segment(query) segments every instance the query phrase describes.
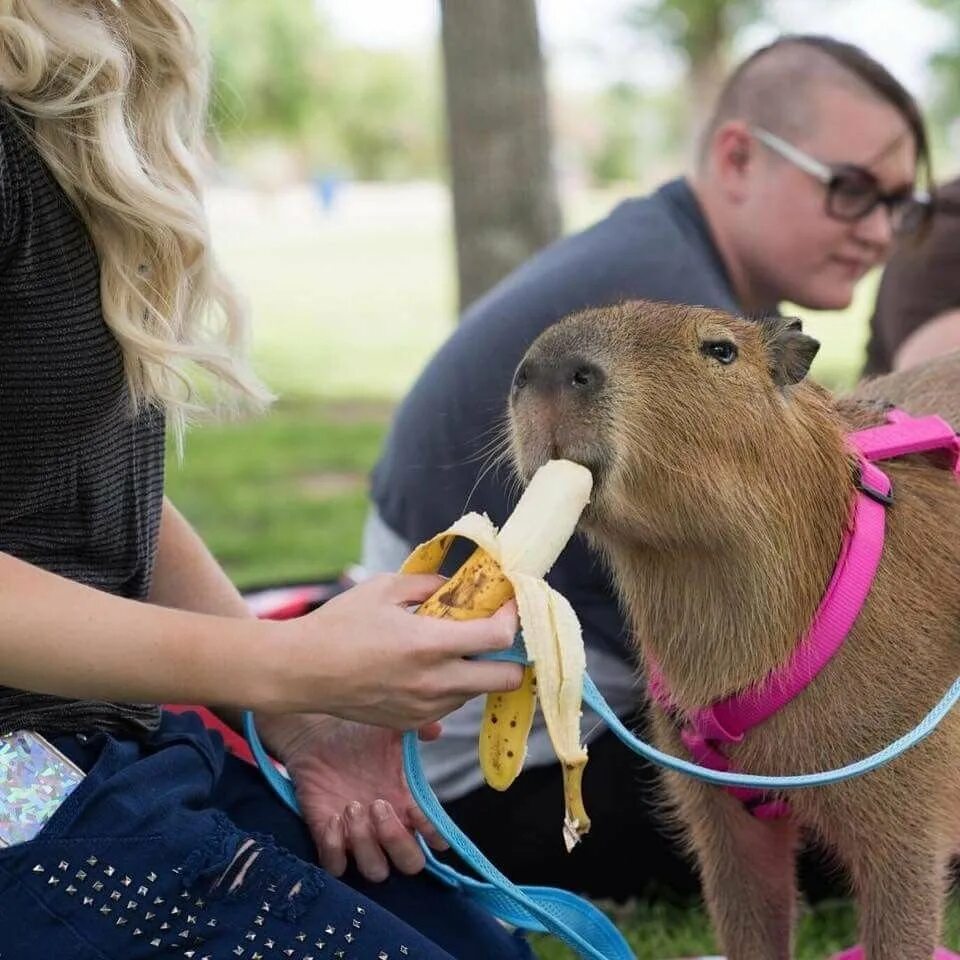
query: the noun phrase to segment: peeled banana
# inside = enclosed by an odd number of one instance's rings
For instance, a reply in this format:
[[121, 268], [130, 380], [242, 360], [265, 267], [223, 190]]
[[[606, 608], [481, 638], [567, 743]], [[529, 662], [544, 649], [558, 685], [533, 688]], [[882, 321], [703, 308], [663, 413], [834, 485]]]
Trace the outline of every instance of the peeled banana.
[[592, 476], [585, 467], [566, 460], [550, 460], [535, 473], [513, 512], [499, 532], [485, 515], [470, 513], [413, 552], [400, 570], [406, 573], [436, 572], [456, 536], [476, 542], [478, 548], [447, 582], [419, 607], [418, 614], [462, 620], [488, 616], [515, 595], [528, 658], [519, 690], [488, 695], [479, 740], [480, 765], [487, 783], [505, 791], [521, 771], [536, 704], [539, 699], [550, 738], [562, 766], [565, 798], [564, 839], [568, 852], [591, 827], [582, 799], [582, 774], [588, 755], [579, 738], [585, 656], [579, 622], [566, 599], [542, 580], [572, 535], [592, 490]]

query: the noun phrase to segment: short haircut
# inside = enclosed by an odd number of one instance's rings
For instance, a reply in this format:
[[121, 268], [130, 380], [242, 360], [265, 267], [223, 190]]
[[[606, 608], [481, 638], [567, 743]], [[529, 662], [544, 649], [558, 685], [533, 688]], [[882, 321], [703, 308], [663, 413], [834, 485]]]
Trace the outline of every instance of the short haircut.
[[928, 185], [932, 183], [929, 147], [922, 114], [914, 98], [889, 71], [857, 46], [826, 36], [806, 34], [784, 35], [756, 51], [738, 66], [723, 86], [700, 143], [699, 158], [703, 162], [714, 134], [723, 123], [738, 118], [789, 138], [808, 131], [815, 122], [811, 92], [818, 86], [830, 85], [875, 98], [890, 105], [902, 116], [914, 139], [918, 168]]

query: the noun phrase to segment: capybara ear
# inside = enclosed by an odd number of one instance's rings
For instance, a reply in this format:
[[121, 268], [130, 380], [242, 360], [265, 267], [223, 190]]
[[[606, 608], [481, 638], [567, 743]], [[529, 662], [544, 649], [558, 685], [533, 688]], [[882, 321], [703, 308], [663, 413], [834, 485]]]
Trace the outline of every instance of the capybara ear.
[[787, 386], [798, 383], [805, 377], [820, 347], [820, 342], [802, 332], [802, 324], [800, 319], [787, 317], [765, 317], [760, 320], [766, 342], [772, 378], [778, 386]]

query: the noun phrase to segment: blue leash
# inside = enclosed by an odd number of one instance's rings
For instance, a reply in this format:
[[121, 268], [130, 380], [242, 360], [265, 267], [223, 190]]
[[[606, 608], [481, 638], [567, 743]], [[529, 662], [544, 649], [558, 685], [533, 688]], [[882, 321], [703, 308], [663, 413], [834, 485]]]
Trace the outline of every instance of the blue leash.
[[[417, 732], [406, 732], [402, 740], [405, 776], [415, 801], [460, 858], [484, 880], [473, 879], [438, 861], [424, 842], [420, 841], [431, 873], [507, 923], [526, 930], [551, 933], [589, 960], [636, 960], [629, 945], [608, 917], [587, 901], [564, 890], [546, 887], [515, 885], [487, 860], [443, 810], [424, 774], [419, 757]], [[744, 787], [770, 791], [815, 787], [840, 782], [882, 767], [928, 736], [960, 698], [960, 677], [941, 700], [916, 727], [885, 748], [861, 760], [833, 770], [793, 776], [762, 776], [712, 770], [663, 752], [635, 737], [613, 712], [588, 674], [584, 677], [583, 698], [630, 749], [654, 763], [714, 785]], [[251, 712], [244, 712], [244, 732], [254, 757], [273, 789], [293, 812], [300, 814], [292, 782], [276, 769], [259, 740]], [[511, 650], [485, 658], [524, 663], [528, 662], [520, 634]]]

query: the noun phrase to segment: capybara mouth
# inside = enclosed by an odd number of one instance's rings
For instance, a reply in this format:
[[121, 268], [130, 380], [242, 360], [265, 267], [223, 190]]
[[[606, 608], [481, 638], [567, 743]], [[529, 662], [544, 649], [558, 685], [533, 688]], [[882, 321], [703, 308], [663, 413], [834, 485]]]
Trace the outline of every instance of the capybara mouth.
[[547, 403], [539, 401], [530, 402], [525, 398], [511, 402], [510, 416], [512, 445], [512, 457], [517, 474], [525, 486], [539, 468], [551, 460], [565, 459], [581, 465], [589, 470], [593, 478], [593, 489], [590, 503], [583, 514], [584, 520], [590, 516], [611, 470], [612, 456], [603, 443], [595, 426], [575, 422], [570, 424], [567, 418]]

